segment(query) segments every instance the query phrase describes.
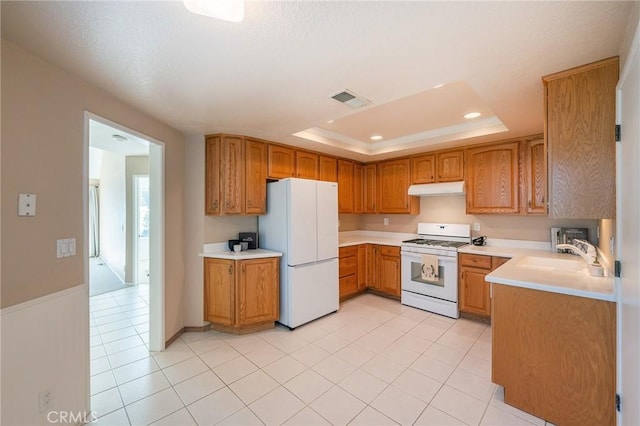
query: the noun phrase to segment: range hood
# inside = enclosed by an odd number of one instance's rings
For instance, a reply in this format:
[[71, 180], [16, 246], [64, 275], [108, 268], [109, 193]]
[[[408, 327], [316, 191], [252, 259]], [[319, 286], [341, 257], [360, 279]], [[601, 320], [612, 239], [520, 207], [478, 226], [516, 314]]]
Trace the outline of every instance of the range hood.
[[430, 196], [453, 195], [461, 195], [465, 194], [465, 185], [464, 181], [458, 181], [454, 182], [437, 183], [412, 185], [408, 188], [408, 194], [414, 196]]

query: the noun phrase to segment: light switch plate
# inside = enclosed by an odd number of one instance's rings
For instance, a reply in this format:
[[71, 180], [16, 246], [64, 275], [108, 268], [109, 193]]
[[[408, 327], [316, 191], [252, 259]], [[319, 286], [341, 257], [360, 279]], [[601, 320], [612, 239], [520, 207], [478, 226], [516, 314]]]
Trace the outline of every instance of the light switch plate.
[[71, 238], [69, 239], [61, 239], [57, 240], [57, 258], [61, 258], [73, 256], [76, 254], [76, 238]]
[[27, 193], [20, 193], [18, 200], [18, 216], [35, 216], [36, 212], [36, 195]]

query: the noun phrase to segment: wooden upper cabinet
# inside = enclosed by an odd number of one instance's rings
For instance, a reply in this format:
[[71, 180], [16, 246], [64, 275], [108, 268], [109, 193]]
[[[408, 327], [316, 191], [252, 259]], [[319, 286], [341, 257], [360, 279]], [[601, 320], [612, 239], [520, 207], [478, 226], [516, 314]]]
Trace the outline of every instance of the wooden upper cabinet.
[[250, 214], [266, 214], [266, 189], [267, 167], [267, 148], [266, 143], [249, 138], [245, 141], [245, 213]]
[[266, 213], [267, 146], [265, 142], [247, 137], [221, 134], [207, 136], [205, 143], [205, 215], [231, 215], [242, 214], [257, 215]]
[[353, 198], [354, 206], [353, 213], [359, 214], [364, 212], [364, 208], [363, 204], [364, 200], [363, 188], [364, 182], [364, 166], [359, 163], [354, 163], [353, 182]]
[[473, 148], [467, 150], [466, 179], [467, 191], [466, 189], [467, 214], [498, 213], [519, 213], [519, 141], [489, 145], [485, 145]]
[[221, 183], [222, 187], [222, 214], [242, 214], [244, 211], [245, 180], [244, 171], [244, 138], [235, 136], [224, 136], [222, 139], [221, 151], [222, 177]]
[[363, 213], [377, 213], [377, 203], [376, 205], [377, 197], [377, 163], [365, 165], [363, 169]]
[[522, 192], [521, 196], [522, 202], [522, 208], [521, 212], [528, 215], [535, 214], [547, 214], [547, 208], [546, 200], [547, 186], [546, 148], [543, 137], [530, 140], [523, 141], [521, 147], [522, 165], [521, 186]]
[[464, 150], [456, 150], [454, 151], [437, 152], [437, 182], [443, 182], [460, 181], [464, 180]]
[[280, 145], [268, 144], [268, 177], [272, 179], [281, 179], [295, 176], [295, 149], [289, 148]]
[[414, 184], [421, 184], [432, 183], [436, 181], [436, 158], [435, 154], [427, 154], [423, 155], [415, 156], [411, 158], [412, 182]]
[[319, 155], [319, 180], [326, 181], [337, 182], [337, 160], [336, 158]]
[[338, 213], [353, 213], [354, 209], [353, 189], [353, 185], [354, 163], [351, 161], [339, 159], [337, 164], [338, 176]]
[[214, 136], [206, 138], [205, 147], [205, 215], [217, 215], [221, 213], [221, 185], [220, 181], [221, 177], [221, 136]]
[[316, 154], [304, 151], [296, 151], [296, 177], [300, 178], [307, 179], [317, 180], [319, 176], [318, 154]]
[[615, 217], [615, 106], [619, 64], [618, 57], [615, 57], [544, 77], [546, 131], [549, 166], [549, 213], [551, 217], [562, 218], [598, 219]]
[[386, 161], [378, 163], [377, 172], [377, 201], [378, 213], [402, 213], [415, 214], [419, 213], [419, 197], [408, 196], [408, 188], [411, 182], [410, 161], [409, 157], [402, 159]]

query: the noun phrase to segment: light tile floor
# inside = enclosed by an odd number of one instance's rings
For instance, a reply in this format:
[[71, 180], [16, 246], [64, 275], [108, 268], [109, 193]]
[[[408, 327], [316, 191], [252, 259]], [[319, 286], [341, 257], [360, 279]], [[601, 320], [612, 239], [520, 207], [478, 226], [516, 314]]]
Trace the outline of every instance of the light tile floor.
[[280, 326], [268, 331], [242, 336], [211, 332], [184, 334], [163, 352], [148, 352], [148, 286], [137, 286], [91, 298], [91, 404], [99, 425], [281, 425], [394, 425], [545, 425], [544, 421], [503, 403], [503, 389], [490, 382], [490, 326], [463, 319], [454, 320], [402, 305], [398, 302], [366, 294], [343, 303], [338, 312], [291, 331]]

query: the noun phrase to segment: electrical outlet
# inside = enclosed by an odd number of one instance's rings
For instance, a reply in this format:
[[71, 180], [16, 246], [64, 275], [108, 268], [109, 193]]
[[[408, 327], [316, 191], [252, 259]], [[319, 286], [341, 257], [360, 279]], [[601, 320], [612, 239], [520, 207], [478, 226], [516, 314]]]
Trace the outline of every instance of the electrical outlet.
[[389, 226], [389, 218], [385, 217], [383, 220], [383, 225], [387, 226], [388, 224]]
[[481, 230], [480, 223], [476, 222], [475, 224], [474, 222], [473, 229], [475, 231], [479, 231]]
[[48, 390], [41, 391], [39, 394], [39, 409], [40, 413], [43, 413], [48, 411], [53, 404], [53, 393], [52, 389], [46, 389]]

